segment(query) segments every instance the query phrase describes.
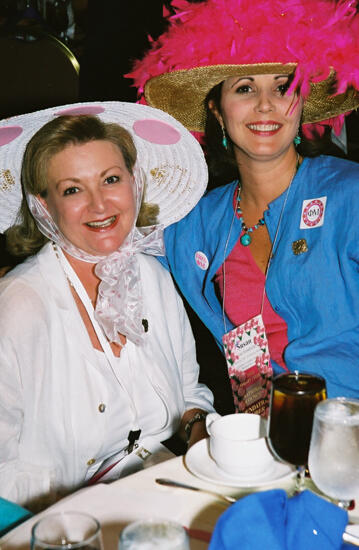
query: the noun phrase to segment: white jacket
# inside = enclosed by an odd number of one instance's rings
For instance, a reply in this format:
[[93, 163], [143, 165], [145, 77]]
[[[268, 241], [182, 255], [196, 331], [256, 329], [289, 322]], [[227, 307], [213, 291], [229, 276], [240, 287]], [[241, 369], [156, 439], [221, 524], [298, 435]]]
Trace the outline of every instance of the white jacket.
[[155, 435], [162, 442], [175, 432], [185, 410], [196, 407], [213, 412], [211, 393], [207, 387], [198, 383], [198, 373], [193, 336], [181, 301], [169, 275], [155, 258], [139, 254], [144, 301], [144, 315], [148, 322], [145, 346], [139, 348], [128, 341], [119, 358], [117, 377], [121, 380], [120, 384], [99, 352], [93, 348], [61, 267], [51, 246], [47, 243], [38, 254], [13, 270], [0, 281], [0, 496], [26, 506], [43, 495], [51, 497], [76, 489], [83, 483], [90, 463], [126, 447], [128, 432], [132, 428], [133, 416], [128, 396], [121, 383], [133, 397], [143, 436]]

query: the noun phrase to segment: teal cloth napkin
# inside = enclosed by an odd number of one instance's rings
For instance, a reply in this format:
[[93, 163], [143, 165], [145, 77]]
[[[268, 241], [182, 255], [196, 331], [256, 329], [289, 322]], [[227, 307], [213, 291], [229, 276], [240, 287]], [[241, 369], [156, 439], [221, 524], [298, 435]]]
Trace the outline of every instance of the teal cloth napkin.
[[18, 505], [0, 497], [0, 536], [2, 536], [10, 530], [33, 515], [32, 513]]
[[220, 517], [215, 527], [208, 550], [262, 550], [266, 548], [272, 550], [343, 550], [353, 547], [342, 543], [342, 536], [348, 521], [348, 516], [346, 511], [329, 502], [309, 491], [305, 491], [291, 498], [287, 497], [285, 491], [278, 489], [263, 492], [255, 493], [241, 499], [227, 509]]

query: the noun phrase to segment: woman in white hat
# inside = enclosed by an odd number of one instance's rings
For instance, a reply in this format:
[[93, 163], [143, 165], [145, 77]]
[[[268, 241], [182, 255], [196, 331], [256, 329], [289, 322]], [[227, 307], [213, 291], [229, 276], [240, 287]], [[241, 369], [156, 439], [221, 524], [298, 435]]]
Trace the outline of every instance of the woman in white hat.
[[[177, 432], [190, 445], [206, 435], [204, 421], [206, 412], [213, 411], [211, 391], [199, 382], [194, 342], [187, 318], [170, 276], [150, 254], [163, 254], [162, 229], [188, 212], [203, 193], [207, 178], [207, 170], [200, 146], [184, 127], [168, 115], [147, 106], [115, 102], [104, 102], [58, 107], [6, 120], [0, 124], [1, 184], [1, 232], [7, 229], [7, 239], [12, 252], [30, 257], [6, 275], [0, 282], [0, 389], [2, 397], [0, 415], [0, 491], [2, 496], [25, 506], [44, 505], [88, 482], [114, 478], [137, 469], [149, 455], [161, 449], [161, 443]], [[15, 217], [22, 197], [20, 178], [24, 195], [19, 216]], [[153, 225], [154, 214], [158, 211], [158, 225]], [[143, 204], [143, 192], [152, 206]]]
[[317, 156], [306, 147], [309, 138], [333, 131], [342, 142], [344, 115], [359, 106], [359, 16], [353, 1], [330, 2], [326, 0], [209, 0], [195, 4], [184, 0], [172, 3], [173, 11], [167, 31], [155, 42], [143, 60], [137, 62], [131, 76], [149, 104], [172, 114], [190, 130], [204, 133], [210, 168], [222, 186], [210, 191], [186, 218], [165, 230], [167, 262], [184, 296], [210, 330], [226, 356], [236, 410], [267, 413], [270, 374], [293, 370], [318, 373], [326, 378], [329, 395], [359, 396], [359, 320], [357, 312], [359, 297], [359, 247], [358, 218], [359, 166], [353, 163], [328, 156]]

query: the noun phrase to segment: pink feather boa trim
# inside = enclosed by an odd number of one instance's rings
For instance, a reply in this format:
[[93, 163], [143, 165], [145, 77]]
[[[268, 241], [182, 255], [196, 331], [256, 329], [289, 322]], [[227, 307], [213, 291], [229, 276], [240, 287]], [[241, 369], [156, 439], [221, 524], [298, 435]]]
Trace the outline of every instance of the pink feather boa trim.
[[[324, 80], [328, 75], [331, 67], [336, 71], [338, 83], [337, 93], [343, 93], [349, 85], [359, 90], [359, 16], [356, 11], [355, 0], [263, 0], [210, 0], [200, 3], [191, 3], [184, 0], [172, 0], [173, 15], [167, 13], [169, 28], [151, 47], [143, 59], [136, 62], [132, 72], [125, 76], [132, 78], [141, 95], [147, 80], [161, 74], [181, 69], [222, 64], [252, 64], [265, 62], [296, 63], [297, 68], [293, 86], [300, 85], [303, 98], [307, 97], [311, 82]], [[320, 132], [324, 124], [331, 126], [339, 133], [345, 116], [341, 116], [313, 125], [307, 125], [306, 133], [312, 134], [313, 127]]]

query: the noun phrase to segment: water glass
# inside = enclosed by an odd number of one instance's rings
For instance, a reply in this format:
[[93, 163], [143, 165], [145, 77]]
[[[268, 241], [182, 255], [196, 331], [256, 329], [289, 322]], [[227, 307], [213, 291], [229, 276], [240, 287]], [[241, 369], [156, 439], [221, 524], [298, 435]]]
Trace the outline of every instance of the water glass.
[[75, 550], [79, 549], [86, 550], [103, 550], [101, 530], [99, 522], [94, 518], [87, 514], [79, 512], [63, 512], [48, 515], [41, 519], [33, 526], [31, 534], [31, 550]]
[[339, 501], [339, 505], [344, 508], [348, 508], [350, 501], [359, 495], [359, 400], [341, 397], [329, 399], [318, 404], [315, 410], [313, 427], [309, 455], [309, 469], [312, 479], [318, 488], [326, 495]]
[[131, 523], [124, 528], [120, 536], [119, 546], [119, 550], [190, 550], [188, 536], [184, 528], [178, 523], [173, 521], [157, 519], [148, 519], [146, 520], [141, 520]]

